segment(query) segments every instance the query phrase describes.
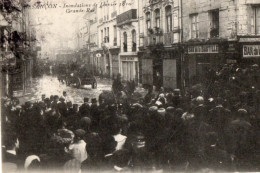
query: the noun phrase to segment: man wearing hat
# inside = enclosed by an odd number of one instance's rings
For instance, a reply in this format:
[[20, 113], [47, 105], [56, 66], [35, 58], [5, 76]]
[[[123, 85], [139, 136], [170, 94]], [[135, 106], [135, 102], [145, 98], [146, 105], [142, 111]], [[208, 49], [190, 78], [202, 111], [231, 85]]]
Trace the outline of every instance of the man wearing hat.
[[55, 94], [54, 99], [51, 104], [51, 108], [53, 109], [57, 109], [58, 107], [59, 97], [60, 96], [56, 95]]
[[180, 107], [182, 103], [182, 99], [180, 91], [180, 89], [174, 89], [172, 99], [172, 103], [174, 107]]
[[90, 116], [90, 109], [89, 98], [84, 98], [84, 103], [80, 106], [79, 111], [81, 117], [86, 116], [88, 116], [86, 117]]
[[45, 94], [42, 94], [41, 98], [43, 102], [45, 100], [46, 96]]
[[65, 102], [69, 102], [70, 101], [67, 95], [67, 92], [65, 91], [63, 91], [63, 96], [65, 100]]
[[91, 103], [90, 112], [90, 116], [93, 122], [92, 124], [92, 128], [95, 128], [92, 130], [97, 130], [97, 129], [99, 125], [100, 117], [100, 113], [99, 108], [97, 104], [97, 100], [96, 98], [92, 98], [91, 101], [92, 105]]
[[62, 117], [66, 117], [67, 113], [67, 104], [65, 102], [65, 98], [64, 97], [60, 97], [59, 101], [60, 99], [60, 102], [58, 104], [58, 109]]

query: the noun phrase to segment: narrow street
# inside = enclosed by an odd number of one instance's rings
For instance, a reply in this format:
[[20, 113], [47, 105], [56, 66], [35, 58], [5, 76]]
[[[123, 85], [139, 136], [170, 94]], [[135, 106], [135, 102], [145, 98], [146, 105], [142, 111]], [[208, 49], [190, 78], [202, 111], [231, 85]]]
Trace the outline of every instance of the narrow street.
[[19, 99], [22, 105], [23, 104], [27, 101], [32, 101], [32, 102], [36, 101], [40, 99], [42, 94], [46, 94], [46, 97], [49, 97], [51, 95], [57, 95], [61, 96], [64, 90], [65, 91], [66, 91], [69, 98], [72, 102], [72, 103], [76, 103], [79, 104], [83, 103], [83, 99], [84, 97], [93, 98], [98, 98], [99, 94], [104, 90], [109, 90], [111, 89], [112, 81], [108, 79], [103, 79], [97, 78], [97, 89], [92, 89], [90, 85], [86, 85], [81, 87], [80, 89], [72, 87], [73, 86], [67, 86], [64, 84], [59, 82], [56, 76], [52, 76], [44, 75], [43, 77], [34, 79], [32, 85], [31, 89], [27, 89], [26, 95], [22, 97], [19, 98]]

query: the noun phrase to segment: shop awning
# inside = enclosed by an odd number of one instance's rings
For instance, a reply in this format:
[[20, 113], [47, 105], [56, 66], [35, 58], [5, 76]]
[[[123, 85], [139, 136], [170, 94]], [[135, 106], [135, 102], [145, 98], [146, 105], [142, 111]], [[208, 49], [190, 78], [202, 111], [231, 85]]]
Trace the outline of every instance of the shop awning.
[[256, 37], [258, 38], [241, 38], [240, 37], [239, 42], [248, 43], [260, 42], [260, 37]]
[[246, 4], [253, 5], [260, 5], [260, 0], [246, 0]]

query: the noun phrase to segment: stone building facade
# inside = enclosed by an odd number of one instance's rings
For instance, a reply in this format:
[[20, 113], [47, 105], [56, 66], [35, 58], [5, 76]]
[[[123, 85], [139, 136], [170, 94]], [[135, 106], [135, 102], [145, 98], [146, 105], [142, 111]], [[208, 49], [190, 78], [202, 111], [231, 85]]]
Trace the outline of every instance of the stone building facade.
[[[97, 22], [98, 36], [98, 50], [99, 66], [99, 70], [101, 74], [111, 78], [117, 74], [119, 70], [117, 66], [119, 50], [119, 36], [116, 25], [117, 25], [116, 18], [118, 14], [120, 8], [118, 3], [114, 3], [114, 1], [112, 0], [101, 0], [98, 5], [97, 12], [97, 18], [98, 24]], [[107, 5], [104, 4], [109, 4]], [[113, 67], [114, 64], [114, 69]]]
[[145, 85], [157, 85], [157, 88], [160, 87], [171, 89], [179, 88], [181, 84], [181, 52], [180, 45], [182, 37], [181, 26], [182, 28], [181, 19], [181, 1], [163, 0], [145, 0], [143, 10], [144, 19], [143, 26], [145, 27], [143, 32], [144, 38], [144, 43], [142, 48], [144, 53], [142, 56], [142, 83]]
[[139, 63], [138, 54], [140, 43], [140, 28], [139, 13], [138, 9], [140, 9], [141, 2], [137, 0], [127, 0], [129, 1], [125, 1], [125, 5], [121, 8], [119, 13], [117, 17], [117, 27], [119, 31], [120, 41], [119, 65], [119, 71], [122, 76], [123, 81], [127, 81], [134, 80], [137, 84], [139, 81], [140, 77], [139, 68], [140, 64]]
[[211, 1], [205, 0], [188, 0], [183, 2], [183, 12], [182, 16], [183, 24], [184, 58], [184, 68], [183, 70], [185, 75], [184, 80], [185, 85], [188, 86], [199, 79], [202, 76], [206, 74], [207, 69], [212, 68], [217, 68], [219, 65], [229, 63], [238, 63], [246, 61], [257, 61], [256, 59], [259, 55], [256, 56], [252, 55], [245, 55], [243, 50], [252, 49], [259, 50], [257, 45], [259, 45], [259, 27], [260, 15], [259, 8], [260, 2], [253, 0], [240, 0], [236, 1], [230, 0], [215, 0]]

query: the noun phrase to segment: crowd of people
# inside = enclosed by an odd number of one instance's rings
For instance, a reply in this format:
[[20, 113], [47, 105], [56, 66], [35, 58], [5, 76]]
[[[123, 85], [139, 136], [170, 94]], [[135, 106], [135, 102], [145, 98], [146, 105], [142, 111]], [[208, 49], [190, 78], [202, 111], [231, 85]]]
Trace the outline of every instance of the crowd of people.
[[82, 172], [102, 170], [125, 171], [196, 171], [200, 172], [206, 169], [214, 171], [260, 171], [260, 155], [259, 150], [260, 138], [259, 120], [260, 110], [260, 88], [259, 79], [260, 69], [257, 64], [243, 68], [233, 64], [225, 65], [218, 69], [210, 70], [204, 80], [192, 87], [183, 94], [177, 89], [166, 92], [162, 87], [159, 92], [155, 92], [153, 88], [149, 88], [147, 93], [144, 97], [136, 92], [125, 93], [119, 78], [113, 85], [114, 90], [97, 98], [85, 98], [82, 105], [74, 104], [68, 100], [66, 91], [62, 96], [55, 95], [48, 97], [42, 94], [42, 100], [34, 103], [28, 101], [23, 105], [19, 105], [19, 100], [15, 98], [3, 100], [2, 111], [2, 137], [3, 167], [9, 166], [8, 170], [33, 170], [37, 169], [44, 170], [56, 170], [74, 172]]

